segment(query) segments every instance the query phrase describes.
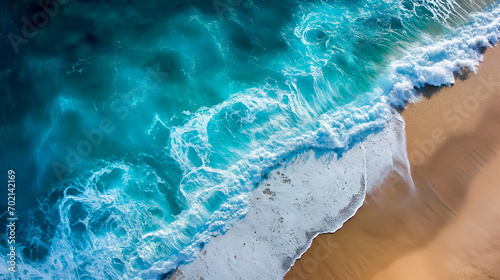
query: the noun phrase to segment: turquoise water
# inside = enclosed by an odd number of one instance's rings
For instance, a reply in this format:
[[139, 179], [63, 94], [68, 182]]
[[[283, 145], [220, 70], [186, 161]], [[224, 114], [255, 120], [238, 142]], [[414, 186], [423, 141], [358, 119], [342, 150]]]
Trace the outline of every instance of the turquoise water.
[[[414, 86], [449, 84], [460, 67], [477, 65], [481, 47], [496, 43], [499, 27], [480, 28], [498, 19], [497, 3], [436, 1], [237, 1], [228, 2], [192, 1], [74, 1], [56, 2], [43, 9], [34, 1], [11, 1], [1, 5], [3, 43], [1, 58], [1, 170], [15, 169], [18, 180], [18, 212], [20, 220], [18, 255], [20, 276], [91, 279], [154, 278], [192, 260], [199, 249], [212, 236], [223, 233], [244, 216], [250, 193], [274, 166], [286, 163], [289, 156], [310, 148], [328, 149], [340, 153], [384, 127], [390, 112], [387, 105], [402, 106], [414, 93]], [[437, 48], [404, 64], [393, 64], [415, 49], [425, 49], [426, 45]], [[26, 21], [35, 21], [34, 14], [47, 13], [47, 22], [24, 34]], [[436, 71], [431, 66], [447, 64]]]

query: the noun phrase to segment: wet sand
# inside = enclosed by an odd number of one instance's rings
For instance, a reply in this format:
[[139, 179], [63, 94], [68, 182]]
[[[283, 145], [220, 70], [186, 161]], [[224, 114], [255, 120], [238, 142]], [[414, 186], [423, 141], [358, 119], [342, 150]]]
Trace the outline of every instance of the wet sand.
[[414, 186], [405, 181], [396, 174], [391, 174], [380, 187], [370, 193], [356, 215], [334, 234], [324, 234], [317, 237], [310, 248], [295, 264], [285, 278], [289, 280], [306, 279], [371, 279], [375, 280], [408, 279], [500, 279], [500, 215], [500, 47], [486, 50], [484, 61], [480, 66], [477, 74], [470, 74], [466, 80], [457, 80], [454, 86], [438, 90], [428, 89], [426, 95], [431, 97], [408, 106], [402, 114], [406, 124], [407, 146]]

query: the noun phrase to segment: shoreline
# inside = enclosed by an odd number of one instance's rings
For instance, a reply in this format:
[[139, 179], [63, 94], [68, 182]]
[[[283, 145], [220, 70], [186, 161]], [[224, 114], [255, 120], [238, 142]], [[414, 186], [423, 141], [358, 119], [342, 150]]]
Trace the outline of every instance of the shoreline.
[[[411, 179], [408, 154], [418, 159], [418, 155], [406, 152], [406, 134], [404, 118], [395, 111], [399, 103], [418, 99], [409, 85], [420, 86], [425, 82], [438, 84], [461, 83], [453, 79], [453, 71], [460, 66], [475, 69], [479, 65], [480, 57], [477, 47], [489, 44], [476, 38], [475, 49], [471, 50], [471, 45], [466, 43], [455, 45], [456, 41], [444, 41], [437, 49], [441, 50], [452, 45], [451, 49], [473, 51], [468, 56], [460, 59], [454, 56], [429, 70], [425, 56], [435, 54], [436, 48], [424, 48], [396, 62], [393, 75], [390, 79], [394, 84], [394, 90], [380, 104], [383, 118], [372, 118], [372, 114], [367, 114], [365, 121], [384, 127], [380, 133], [369, 134], [365, 140], [351, 146], [344, 154], [331, 151], [330, 156], [321, 151], [319, 155], [310, 150], [291, 159], [286, 165], [279, 166], [270, 173], [249, 196], [239, 197], [250, 201], [245, 217], [224, 234], [210, 237], [192, 262], [180, 265], [169, 279], [242, 279], [242, 275], [251, 275], [255, 279], [280, 279], [288, 272], [284, 279], [368, 279], [389, 266], [399, 258], [417, 249], [420, 244], [430, 242], [440, 228], [425, 232], [422, 228], [445, 224], [448, 218], [433, 214], [449, 211], [450, 206], [440, 198], [440, 193], [428, 186], [420, 187], [428, 178], [422, 175], [416, 186]], [[417, 165], [426, 166], [426, 157], [434, 154], [443, 142], [443, 131], [434, 134], [432, 126], [431, 134], [421, 134], [425, 143], [431, 142], [429, 150], [416, 152], [424, 153]], [[408, 217], [418, 212], [419, 208], [428, 212], [429, 222], [423, 213], [418, 221], [408, 224]], [[407, 121], [413, 118], [420, 121], [442, 111], [432, 111], [431, 114], [420, 112], [420, 117], [407, 117]], [[419, 104], [438, 100], [433, 98], [419, 102], [417, 108], [428, 108]], [[400, 230], [401, 234], [395, 237], [392, 232]], [[411, 112], [411, 103], [403, 113]], [[450, 102], [459, 102], [455, 96]], [[335, 271], [331, 271], [332, 264], [336, 266]], [[344, 208], [353, 213], [347, 215]], [[382, 242], [370, 242], [371, 238]], [[360, 258], [362, 251], [367, 253]]]
[[[213, 237], [204, 247], [194, 261], [181, 266], [167, 279], [248, 279], [242, 277], [252, 275], [253, 279], [281, 279], [300, 255], [307, 250], [314, 238], [319, 234], [338, 230], [348, 219], [352, 217], [362, 204], [365, 198], [366, 191], [375, 187], [377, 182], [377, 176], [396, 168], [395, 163], [405, 166], [401, 159], [393, 157], [393, 154], [404, 154], [404, 148], [401, 144], [400, 135], [404, 134], [401, 116], [394, 113], [386, 128], [379, 133], [369, 135], [362, 144], [353, 147], [340, 156], [334, 152], [308, 150], [295, 156], [287, 165], [274, 168], [260, 186], [251, 193], [248, 212], [243, 220], [232, 227], [226, 234]], [[386, 151], [391, 153], [380, 153], [381, 146]], [[354, 185], [348, 182], [359, 182]]]
[[[493, 271], [494, 275], [500, 277], [500, 271], [494, 271], [494, 263], [500, 261], [500, 253], [493, 252], [488, 255], [491, 264], [485, 267], [481, 263], [481, 255], [471, 253], [500, 235], [500, 226], [476, 230], [483, 233], [480, 237], [469, 232], [468, 238], [464, 239], [460, 232], [459, 221], [463, 224], [474, 224], [474, 215], [466, 212], [478, 208], [470, 196], [483, 197], [488, 205], [498, 205], [500, 200], [493, 195], [497, 189], [486, 186], [488, 182], [495, 182], [492, 164], [499, 169], [500, 161], [492, 154], [500, 154], [500, 149], [496, 143], [500, 143], [500, 109], [500, 84], [494, 81], [500, 81], [500, 46], [487, 50], [476, 74], [472, 73], [464, 80], [457, 80], [453, 87], [441, 87], [437, 93], [414, 104], [409, 104], [402, 113], [406, 126], [407, 149], [415, 187], [410, 186], [395, 172], [386, 177], [383, 184], [368, 194], [364, 203], [353, 218], [334, 234], [324, 234], [317, 237], [308, 249], [285, 276], [286, 280], [307, 279], [403, 279], [409, 279], [409, 275], [416, 275], [416, 279], [443, 279], [474, 276], [478, 277], [486, 271]], [[446, 262], [447, 270], [440, 269], [440, 264], [449, 257], [455, 262]], [[500, 217], [500, 210], [493, 209], [489, 219]], [[471, 254], [477, 258], [474, 263], [467, 263]], [[483, 232], [494, 232], [498, 235], [485, 237]], [[322, 259], [319, 251], [329, 252]], [[458, 267], [467, 267], [468, 271], [459, 271]], [[476, 189], [482, 189], [485, 194], [478, 193]], [[482, 227], [482, 223], [475, 223], [476, 227]], [[473, 184], [475, 192], [471, 191]]]

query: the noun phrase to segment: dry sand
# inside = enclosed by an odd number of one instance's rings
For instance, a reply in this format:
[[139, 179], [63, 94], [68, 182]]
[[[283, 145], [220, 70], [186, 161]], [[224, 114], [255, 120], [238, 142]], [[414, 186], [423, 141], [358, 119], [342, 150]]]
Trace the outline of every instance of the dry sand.
[[480, 66], [477, 74], [470, 74], [466, 80], [458, 80], [453, 87], [440, 89], [429, 98], [408, 106], [402, 114], [406, 122], [407, 147], [415, 188], [411, 187], [396, 174], [390, 175], [381, 187], [368, 195], [364, 204], [353, 218], [334, 234], [324, 234], [317, 237], [308, 251], [299, 259], [286, 276], [286, 280], [309, 279], [347, 280], [354, 279], [393, 280], [410, 279], [500, 279], [500, 194], [500, 47], [486, 50], [484, 62]]

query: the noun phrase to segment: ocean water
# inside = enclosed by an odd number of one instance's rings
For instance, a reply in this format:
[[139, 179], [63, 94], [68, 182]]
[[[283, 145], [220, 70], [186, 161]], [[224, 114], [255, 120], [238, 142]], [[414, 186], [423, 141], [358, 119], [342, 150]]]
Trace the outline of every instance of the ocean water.
[[[427, 84], [437, 86], [453, 84], [456, 74], [466, 67], [474, 71], [482, 58], [481, 52], [498, 41], [500, 34], [500, 6], [498, 1], [400, 1], [396, 0], [314, 1], [201, 1], [88, 1], [68, 0], [50, 1], [42, 7], [38, 1], [5, 1], [0, 4], [2, 39], [0, 56], [1, 140], [1, 171], [15, 170], [17, 189], [17, 277], [24, 279], [151, 279], [163, 277], [180, 265], [191, 262], [210, 237], [224, 233], [245, 216], [251, 193], [275, 166], [285, 165], [292, 155], [311, 148], [331, 151], [339, 155], [386, 126], [391, 113], [387, 105], [401, 107], [417, 98], [417, 89]], [[8, 277], [6, 258], [1, 258], [0, 275]], [[6, 232], [2, 231], [1, 253], [7, 255]], [[7, 207], [7, 199], [1, 199], [2, 214]]]

